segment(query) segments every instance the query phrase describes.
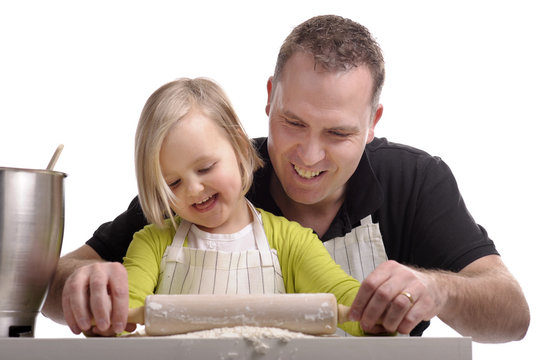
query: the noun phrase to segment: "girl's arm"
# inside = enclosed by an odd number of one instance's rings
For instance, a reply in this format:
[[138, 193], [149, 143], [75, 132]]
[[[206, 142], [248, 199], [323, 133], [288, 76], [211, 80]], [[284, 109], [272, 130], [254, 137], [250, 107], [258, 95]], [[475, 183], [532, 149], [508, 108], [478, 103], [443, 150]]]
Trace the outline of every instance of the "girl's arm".
[[170, 244], [172, 237], [170, 229], [161, 229], [153, 225], [149, 225], [134, 235], [134, 238], [129, 247], [123, 263], [128, 273], [129, 297], [129, 304], [130, 308], [143, 306], [146, 296], [154, 293], [158, 281], [161, 258], [167, 246]]
[[[271, 247], [277, 250], [287, 293], [332, 293], [336, 296], [338, 303], [348, 306], [352, 304], [360, 287], [359, 281], [346, 274], [340, 266], [336, 264], [322, 243], [312, 230], [303, 227], [282, 217], [268, 216], [263, 216], [266, 231]], [[359, 336], [364, 334], [358, 322], [349, 322], [340, 327], [351, 334]]]

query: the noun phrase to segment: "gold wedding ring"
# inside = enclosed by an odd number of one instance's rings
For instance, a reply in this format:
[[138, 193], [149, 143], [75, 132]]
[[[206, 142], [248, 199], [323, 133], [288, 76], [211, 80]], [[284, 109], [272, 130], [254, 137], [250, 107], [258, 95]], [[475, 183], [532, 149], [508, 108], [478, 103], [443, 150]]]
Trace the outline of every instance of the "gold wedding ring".
[[413, 305], [415, 301], [414, 300], [412, 296], [409, 292], [405, 291], [403, 291], [398, 295], [403, 295], [407, 297], [411, 304], [412, 305]]

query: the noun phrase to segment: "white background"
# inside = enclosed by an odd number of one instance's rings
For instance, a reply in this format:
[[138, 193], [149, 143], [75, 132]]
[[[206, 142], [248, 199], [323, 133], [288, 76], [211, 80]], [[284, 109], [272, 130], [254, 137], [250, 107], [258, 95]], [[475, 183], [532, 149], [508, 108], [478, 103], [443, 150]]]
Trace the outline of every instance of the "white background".
[[[375, 134], [390, 140], [415, 146], [442, 157], [452, 168], [471, 214], [487, 229], [511, 271], [521, 283], [529, 301], [532, 317], [529, 333], [523, 341], [499, 345], [473, 345], [474, 359], [504, 359], [519, 355], [535, 357], [540, 331], [538, 263], [541, 173], [537, 143], [539, 139], [541, 66], [539, 39], [541, 30], [536, 1], [315, 1], [274, 0], [269, 2], [244, 1], [7, 1], [0, 2], [0, 166], [45, 168], [58, 143], [66, 144], [55, 169], [69, 174], [65, 181], [66, 215], [63, 255], [83, 244], [100, 224], [122, 213], [136, 193], [133, 159], [133, 137], [141, 108], [150, 94], [163, 83], [184, 76], [204, 76], [216, 79], [228, 93], [251, 137], [267, 135], [266, 102], [266, 79], [271, 75], [280, 44], [294, 26], [314, 15], [333, 13], [351, 18], [367, 26], [382, 46], [386, 60], [387, 78], [381, 100], [385, 109]], [[36, 337], [72, 337], [68, 329], [38, 316]], [[424, 336], [456, 336], [454, 332], [436, 319]]]

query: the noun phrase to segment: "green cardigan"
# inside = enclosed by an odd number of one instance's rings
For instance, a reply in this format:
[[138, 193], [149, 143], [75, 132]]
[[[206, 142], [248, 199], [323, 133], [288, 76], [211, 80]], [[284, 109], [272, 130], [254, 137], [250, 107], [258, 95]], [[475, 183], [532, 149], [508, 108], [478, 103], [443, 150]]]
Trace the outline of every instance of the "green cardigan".
[[[351, 305], [360, 287], [360, 283], [355, 279], [344, 272], [340, 266], [335, 263], [321, 241], [313, 231], [283, 217], [276, 216], [261, 209], [257, 209], [261, 214], [264, 230], [271, 249], [276, 249], [287, 293], [332, 293], [336, 296], [338, 304]], [[165, 228], [160, 228], [154, 225], [149, 225], [135, 234], [123, 262], [128, 274], [130, 302], [130, 308], [142, 306], [147, 295], [153, 294], [157, 286], [161, 260], [166, 248], [172, 243], [176, 230], [169, 220]], [[357, 322], [348, 322], [338, 327], [353, 335], [365, 335]]]

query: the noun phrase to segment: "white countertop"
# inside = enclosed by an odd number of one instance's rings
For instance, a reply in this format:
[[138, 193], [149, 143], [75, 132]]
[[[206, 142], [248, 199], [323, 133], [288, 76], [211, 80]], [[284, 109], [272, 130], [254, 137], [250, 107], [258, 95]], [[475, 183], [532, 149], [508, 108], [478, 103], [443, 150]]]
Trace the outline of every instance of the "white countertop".
[[33, 360], [68, 359], [84, 360], [109, 359], [153, 360], [162, 359], [211, 359], [230, 360], [253, 359], [295, 359], [299, 360], [332, 359], [351, 359], [406, 360], [411, 359], [472, 360], [472, 339], [464, 337], [441, 338], [393, 337], [369, 337], [353, 338], [333, 337], [301, 338], [285, 341], [278, 339], [261, 339], [254, 342], [244, 338], [219, 338], [215, 339], [156, 337], [139, 337], [137, 338], [53, 338], [48, 339], [30, 338], [0, 338], [0, 356], [2, 360], [21, 359]]

